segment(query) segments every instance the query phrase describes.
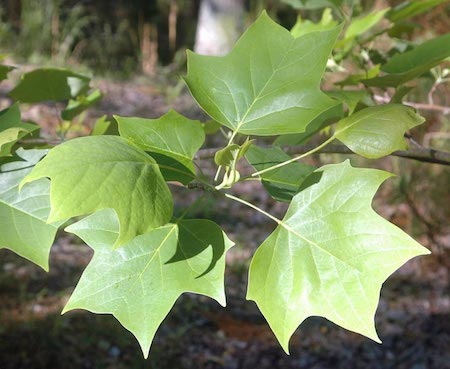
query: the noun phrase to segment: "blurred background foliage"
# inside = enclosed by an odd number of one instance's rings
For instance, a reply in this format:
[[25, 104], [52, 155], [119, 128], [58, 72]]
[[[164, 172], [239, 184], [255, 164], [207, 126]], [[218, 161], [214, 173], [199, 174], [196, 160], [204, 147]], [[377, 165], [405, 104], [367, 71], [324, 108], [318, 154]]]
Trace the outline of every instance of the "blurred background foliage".
[[[23, 63], [82, 66], [97, 75], [110, 75], [126, 77], [143, 71], [149, 74], [154, 73], [156, 65], [166, 65], [174, 63], [183, 65], [185, 48], [194, 48], [198, 16], [202, 0], [117, 0], [113, 2], [105, 0], [3, 0], [0, 3], [0, 52], [14, 57], [17, 62]], [[221, 3], [240, 3], [244, 11], [244, 27], [253, 22], [263, 9], [267, 9], [270, 15], [283, 25], [289, 28], [295, 24], [297, 13], [301, 13], [302, 17], [316, 21], [320, 20], [322, 10], [313, 5], [294, 10], [291, 5], [301, 4], [301, 0], [235, 0]], [[405, 24], [404, 29], [409, 32], [409, 37], [417, 37], [417, 31], [439, 33], [447, 32], [449, 7], [442, 6], [439, 11], [432, 13], [433, 19], [428, 15]], [[353, 0], [353, 15], [356, 16], [375, 7], [395, 6], [402, 1]], [[153, 64], [148, 66], [149, 52]], [[433, 26], [427, 26], [431, 21]]]

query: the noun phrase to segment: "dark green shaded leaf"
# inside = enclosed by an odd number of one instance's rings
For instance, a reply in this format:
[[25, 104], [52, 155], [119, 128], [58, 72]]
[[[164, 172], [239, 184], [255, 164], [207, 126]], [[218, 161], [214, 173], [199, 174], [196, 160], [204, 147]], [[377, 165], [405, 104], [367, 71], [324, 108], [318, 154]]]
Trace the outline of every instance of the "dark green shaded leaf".
[[84, 94], [88, 91], [89, 87], [90, 78], [83, 75], [78, 74], [66, 69], [46, 68], [41, 68], [24, 74], [18, 84], [9, 94], [14, 100], [26, 103], [34, 103], [46, 101], [63, 101], [75, 98], [79, 95]]
[[[293, 162], [284, 166], [262, 174], [260, 175], [263, 185], [271, 196], [278, 201], [290, 202], [293, 196], [298, 193], [303, 182], [316, 168], [306, 164], [297, 162]], [[290, 159], [292, 158], [279, 148], [275, 147], [271, 148], [264, 148], [256, 146], [252, 146], [247, 152], [245, 156], [249, 163], [258, 171], [260, 171]]]

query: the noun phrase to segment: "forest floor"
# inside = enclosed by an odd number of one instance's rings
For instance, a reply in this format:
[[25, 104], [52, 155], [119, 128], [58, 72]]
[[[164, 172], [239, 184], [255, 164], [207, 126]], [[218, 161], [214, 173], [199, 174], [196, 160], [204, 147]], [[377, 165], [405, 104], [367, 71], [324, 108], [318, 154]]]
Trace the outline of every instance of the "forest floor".
[[[430, 256], [413, 259], [387, 280], [382, 291], [375, 323], [383, 345], [338, 327], [323, 318], [310, 318], [303, 323], [291, 340], [291, 356], [284, 353], [254, 303], [245, 300], [248, 264], [255, 249], [274, 228], [274, 224], [263, 216], [236, 203], [224, 203], [211, 196], [194, 215], [215, 220], [236, 244], [227, 255], [226, 285], [227, 307], [223, 308], [207, 298], [189, 294], [183, 295], [158, 330], [148, 360], [144, 360], [135, 338], [110, 315], [95, 315], [85, 311], [74, 311], [61, 316], [60, 312], [92, 255], [91, 250], [75, 237], [60, 232], [51, 253], [49, 274], [7, 250], [0, 250], [0, 369], [150, 368], [159, 369], [183, 369], [222, 368], [226, 369], [283, 368], [338, 369], [358, 368], [371, 369], [450, 369], [450, 192], [450, 168], [391, 159], [386, 159], [364, 164], [391, 170], [400, 176], [383, 186], [373, 205], [378, 212], [401, 227], [433, 252]], [[87, 116], [85, 124], [80, 126], [79, 134], [87, 134], [94, 119], [104, 113], [128, 116], [156, 117], [166, 112], [170, 105], [191, 118], [205, 117], [186, 92], [171, 97], [165, 86], [149, 87], [143, 83], [126, 83], [99, 81], [98, 85], [105, 94], [103, 101]], [[238, 186], [236, 193], [277, 216], [282, 216], [286, 206], [270, 200], [257, 182], [251, 181]], [[58, 125], [54, 106], [36, 105], [24, 110], [24, 117], [42, 123], [44, 134], [52, 135]], [[192, 202], [198, 193], [173, 187], [178, 209]], [[313, 156], [314, 164], [343, 160], [342, 156]], [[220, 142], [208, 138], [208, 145], [216, 147]], [[362, 161], [352, 158], [354, 165], [363, 165]], [[206, 163], [203, 169], [208, 173], [213, 169]], [[7, 105], [7, 99], [2, 97], [0, 105]]]

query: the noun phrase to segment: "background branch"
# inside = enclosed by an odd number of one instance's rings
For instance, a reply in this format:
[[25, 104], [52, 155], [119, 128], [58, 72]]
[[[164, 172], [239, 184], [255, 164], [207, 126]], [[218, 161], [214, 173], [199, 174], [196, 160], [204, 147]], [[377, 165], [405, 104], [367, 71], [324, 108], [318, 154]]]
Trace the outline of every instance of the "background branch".
[[[414, 147], [404, 151], [396, 151], [389, 155], [416, 160], [421, 162], [425, 162], [450, 166], [450, 152], [446, 152], [429, 148]], [[354, 154], [351, 150], [344, 145], [339, 145], [328, 145], [316, 152], [316, 154]], [[285, 152], [291, 155], [305, 153], [315, 148], [317, 145], [302, 145], [298, 146], [288, 147], [282, 148]], [[209, 159], [214, 157], [215, 152], [219, 150], [219, 148], [210, 148], [208, 149], [202, 149], [196, 154], [195, 159]]]

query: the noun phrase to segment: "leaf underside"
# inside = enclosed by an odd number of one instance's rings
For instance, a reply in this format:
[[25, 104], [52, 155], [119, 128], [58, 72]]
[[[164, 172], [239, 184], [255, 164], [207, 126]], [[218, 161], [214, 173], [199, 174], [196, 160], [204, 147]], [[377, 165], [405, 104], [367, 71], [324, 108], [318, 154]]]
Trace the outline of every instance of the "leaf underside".
[[46, 220], [50, 211], [50, 185], [48, 179], [42, 179], [31, 184], [19, 192], [19, 183], [31, 170], [33, 166], [46, 154], [48, 150], [27, 150], [19, 149], [16, 153], [24, 161], [18, 161], [5, 164], [0, 168], [0, 248], [7, 248], [38, 265], [48, 272], [48, 262], [49, 252], [54, 240], [57, 229], [61, 222], [47, 225]]
[[185, 292], [191, 292], [208, 296], [218, 301], [221, 305], [225, 305], [224, 281], [225, 253], [233, 244], [216, 224], [208, 220], [181, 220], [174, 224], [168, 224], [137, 237], [128, 244], [118, 249], [112, 247], [118, 233], [118, 219], [111, 210], [103, 210], [84, 219], [66, 229], [82, 238], [94, 251], [93, 258], [85, 270], [77, 286], [64, 309], [63, 313], [73, 309], [83, 309], [96, 313], [108, 313], [114, 315], [125, 328], [132, 332], [139, 342], [145, 357], [147, 357], [155, 332], [180, 295]]
[[375, 213], [371, 207], [372, 198], [378, 187], [390, 174], [381, 170], [353, 168], [348, 162], [325, 166], [319, 169], [322, 173], [321, 180], [295, 196], [282, 222], [257, 250], [251, 263], [247, 298], [256, 302], [285, 351], [288, 352], [289, 339], [300, 324], [309, 316], [322, 316], [347, 329], [364, 335], [379, 342], [374, 323], [374, 317], [382, 284], [391, 274], [412, 257], [430, 252], [398, 228]]

